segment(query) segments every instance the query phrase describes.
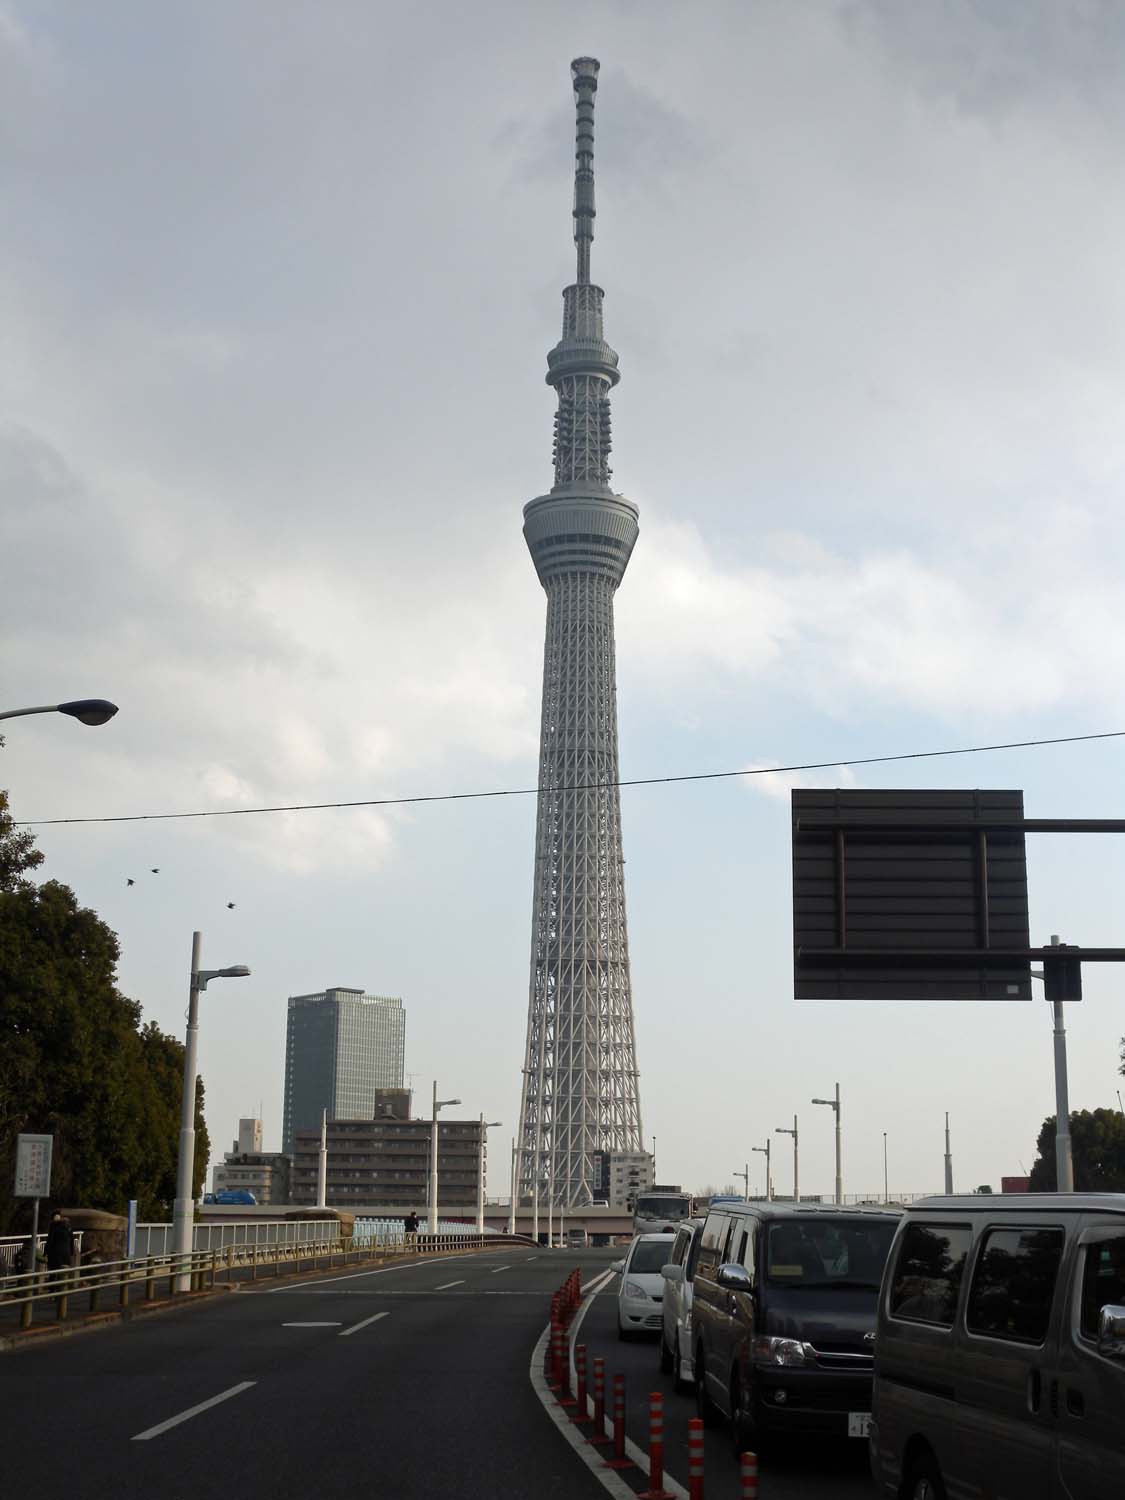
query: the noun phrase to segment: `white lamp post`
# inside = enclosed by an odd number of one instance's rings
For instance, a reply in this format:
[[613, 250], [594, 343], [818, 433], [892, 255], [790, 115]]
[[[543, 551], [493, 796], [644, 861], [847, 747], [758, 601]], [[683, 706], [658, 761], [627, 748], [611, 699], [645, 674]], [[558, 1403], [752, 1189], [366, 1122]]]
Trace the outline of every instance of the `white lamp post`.
[[485, 1149], [486, 1131], [490, 1128], [498, 1128], [503, 1122], [486, 1122], [481, 1112], [480, 1121], [478, 1179], [477, 1233], [483, 1236], [484, 1228], [485, 1188], [484, 1184], [485, 1168]]
[[793, 1200], [795, 1204], [799, 1204], [800, 1200], [799, 1189], [799, 1149], [798, 1118], [796, 1113], [793, 1118], [793, 1125], [791, 1129], [783, 1127], [775, 1127], [775, 1133], [791, 1135], [793, 1139], [794, 1163], [793, 1169], [794, 1179], [794, 1187]]
[[838, 1081], [835, 1086], [835, 1099], [812, 1099], [812, 1103], [830, 1107], [834, 1110], [835, 1118], [835, 1202], [841, 1205], [843, 1201], [842, 1180], [841, 1126], [841, 1113], [840, 1086]]
[[764, 1147], [753, 1147], [751, 1151], [766, 1155], [766, 1195], [767, 1201], [772, 1201], [771, 1150], [772, 1144], [768, 1137]]
[[438, 1113], [441, 1108], [461, 1104], [461, 1099], [437, 1100], [437, 1084], [435, 1079], [433, 1086], [432, 1129], [431, 1138], [431, 1159], [429, 1221], [429, 1234], [436, 1235], [438, 1231]]
[[[243, 964], [215, 970], [200, 969], [201, 933], [197, 931], [193, 933], [188, 1023], [185, 1046], [184, 1074], [176, 1194], [173, 1215], [173, 1250], [176, 1255], [190, 1255], [192, 1248], [194, 1212], [193, 1177], [195, 1142], [194, 1116], [195, 1112], [198, 1026], [198, 996], [214, 978], [247, 977], [251, 970]], [[176, 1277], [176, 1289], [181, 1292], [190, 1289], [190, 1274], [183, 1273]]]

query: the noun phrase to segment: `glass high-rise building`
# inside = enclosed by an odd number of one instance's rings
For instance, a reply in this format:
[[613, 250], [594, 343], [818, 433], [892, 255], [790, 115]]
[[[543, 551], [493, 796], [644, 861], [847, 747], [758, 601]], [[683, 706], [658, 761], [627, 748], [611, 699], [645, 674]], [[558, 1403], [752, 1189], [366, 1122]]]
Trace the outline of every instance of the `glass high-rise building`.
[[402, 998], [367, 995], [360, 989], [333, 987], [319, 993], [289, 997], [283, 1118], [283, 1152], [293, 1153], [295, 1131], [319, 1126], [325, 1108], [329, 1118], [355, 1120], [374, 1118], [376, 1090], [403, 1087], [405, 1042], [405, 1011]]

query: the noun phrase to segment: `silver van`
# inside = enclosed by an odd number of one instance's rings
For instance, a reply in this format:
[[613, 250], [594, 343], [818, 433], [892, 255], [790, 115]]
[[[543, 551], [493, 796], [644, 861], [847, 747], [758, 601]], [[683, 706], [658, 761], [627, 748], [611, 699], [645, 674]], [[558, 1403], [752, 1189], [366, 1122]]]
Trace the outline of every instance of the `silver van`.
[[1112, 1500], [1125, 1495], [1125, 1193], [930, 1197], [908, 1208], [890, 1252], [879, 1300], [870, 1446], [873, 1475], [882, 1500]]

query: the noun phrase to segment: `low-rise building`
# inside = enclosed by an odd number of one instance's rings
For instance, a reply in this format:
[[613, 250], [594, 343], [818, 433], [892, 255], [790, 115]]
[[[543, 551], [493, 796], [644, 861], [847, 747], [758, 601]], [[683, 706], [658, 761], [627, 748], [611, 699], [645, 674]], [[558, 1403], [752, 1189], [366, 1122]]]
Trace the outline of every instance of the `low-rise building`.
[[285, 1205], [289, 1202], [290, 1180], [290, 1160], [282, 1153], [259, 1152], [227, 1152], [223, 1162], [214, 1166], [213, 1175], [213, 1192], [245, 1190], [252, 1192], [257, 1203]]

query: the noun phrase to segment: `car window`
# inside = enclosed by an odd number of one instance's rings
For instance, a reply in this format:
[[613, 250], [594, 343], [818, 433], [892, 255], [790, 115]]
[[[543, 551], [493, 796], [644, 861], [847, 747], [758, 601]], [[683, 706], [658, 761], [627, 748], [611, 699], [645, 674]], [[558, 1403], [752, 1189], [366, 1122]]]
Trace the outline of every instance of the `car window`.
[[726, 1215], [719, 1213], [709, 1213], [704, 1226], [702, 1238], [702, 1249], [709, 1251], [717, 1250], [721, 1242], [725, 1237], [730, 1221]]
[[753, 1276], [755, 1271], [755, 1227], [753, 1224], [748, 1227], [748, 1231], [742, 1242], [739, 1259], [741, 1263]]
[[687, 1250], [691, 1237], [691, 1232], [682, 1230], [677, 1233], [670, 1260], [672, 1264], [682, 1265], [686, 1257]]
[[890, 1290], [890, 1312], [893, 1317], [952, 1328], [966, 1258], [972, 1237], [970, 1225], [942, 1225], [910, 1223], [902, 1237]]
[[628, 1267], [628, 1273], [658, 1273], [664, 1265], [668, 1263], [669, 1253], [672, 1243], [671, 1236], [657, 1240], [640, 1240], [635, 1242]]
[[1125, 1305], [1125, 1231], [1106, 1240], [1087, 1246], [1084, 1252], [1084, 1262], [1081, 1268], [1082, 1281], [1080, 1327], [1081, 1333], [1088, 1338], [1096, 1339], [1101, 1308], [1107, 1305]]
[[688, 1255], [686, 1269], [686, 1277], [689, 1281], [693, 1279], [698, 1258], [702, 1235], [700, 1230], [696, 1230], [693, 1235], [690, 1249]]
[[1065, 1241], [1063, 1228], [990, 1229], [984, 1236], [972, 1278], [965, 1323], [970, 1332], [1013, 1341], [1038, 1344], [1046, 1338], [1056, 1281]]
[[733, 1252], [734, 1238], [732, 1236], [732, 1252], [729, 1259], [742, 1265], [748, 1237], [747, 1232], [744, 1228], [738, 1238], [738, 1246], [737, 1253]]
[[870, 1219], [866, 1222], [852, 1219], [809, 1218], [794, 1217], [770, 1224], [766, 1238], [766, 1275], [769, 1282], [778, 1286], [819, 1288], [837, 1286], [877, 1290], [896, 1227], [895, 1220], [888, 1218]]

